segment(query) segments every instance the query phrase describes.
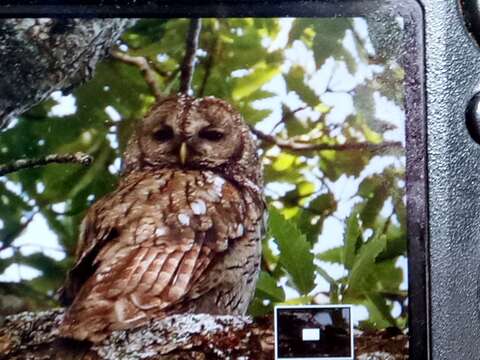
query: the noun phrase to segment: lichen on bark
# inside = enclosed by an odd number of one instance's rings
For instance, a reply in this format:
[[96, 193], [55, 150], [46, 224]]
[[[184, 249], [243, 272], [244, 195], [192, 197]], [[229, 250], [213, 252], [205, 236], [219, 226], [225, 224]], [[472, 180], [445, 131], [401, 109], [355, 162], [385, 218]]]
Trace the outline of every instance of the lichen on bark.
[[271, 320], [253, 322], [251, 318], [244, 316], [217, 316], [205, 314], [181, 314], [154, 321], [144, 327], [125, 331], [117, 331], [100, 343], [94, 344], [63, 339], [58, 337], [57, 329], [63, 317], [63, 308], [36, 313], [28, 312], [8, 317], [0, 331], [0, 359], [97, 359], [102, 360], [125, 359], [236, 359], [242, 357], [246, 359], [273, 359], [273, 337]]

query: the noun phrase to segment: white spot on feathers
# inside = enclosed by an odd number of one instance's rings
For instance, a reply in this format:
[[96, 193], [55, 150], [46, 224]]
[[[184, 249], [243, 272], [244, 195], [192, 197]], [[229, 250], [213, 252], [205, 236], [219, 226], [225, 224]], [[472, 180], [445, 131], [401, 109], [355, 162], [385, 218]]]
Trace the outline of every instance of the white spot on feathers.
[[134, 305], [138, 308], [142, 310], [149, 310], [153, 308], [158, 307], [158, 303], [154, 301], [153, 302], [149, 304], [142, 304], [136, 293], [132, 293], [131, 295], [130, 293], [130, 298]]
[[213, 185], [214, 187], [214, 191], [220, 196], [222, 195], [222, 191], [225, 181], [223, 178], [219, 177], [215, 177], [214, 180]]
[[240, 237], [244, 235], [244, 228], [242, 224], [238, 224], [236, 232], [236, 237]]
[[206, 205], [204, 201], [200, 199], [198, 199], [191, 203], [190, 206], [192, 210], [195, 215], [202, 215], [206, 214]]
[[190, 218], [187, 214], [181, 213], [178, 215], [178, 219], [181, 225], [189, 226], [190, 222]]
[[159, 237], [162, 236], [166, 235], [168, 232], [168, 228], [166, 227], [157, 227], [155, 231], [155, 235]]
[[121, 300], [116, 301], [114, 305], [114, 309], [117, 320], [117, 321], [122, 322], [125, 320], [125, 306], [124, 299], [119, 299]]

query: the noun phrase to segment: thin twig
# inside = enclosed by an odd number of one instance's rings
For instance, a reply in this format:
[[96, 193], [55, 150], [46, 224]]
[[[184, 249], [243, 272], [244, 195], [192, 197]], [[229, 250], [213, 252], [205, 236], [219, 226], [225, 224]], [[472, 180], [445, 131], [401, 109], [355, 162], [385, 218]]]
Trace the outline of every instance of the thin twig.
[[171, 74], [170, 72], [163, 70], [157, 62], [153, 60], [149, 57], [145, 57], [148, 63], [153, 69], [156, 72], [161, 76], [164, 78], [168, 78]]
[[179, 90], [180, 93], [188, 94], [190, 92], [193, 73], [195, 62], [195, 57], [198, 45], [198, 41], [201, 27], [201, 19], [192, 19], [190, 22], [187, 36], [185, 54], [181, 67], [180, 87]]
[[123, 53], [119, 51], [111, 51], [111, 56], [116, 59], [130, 65], [133, 65], [139, 68], [147, 84], [150, 88], [153, 94], [157, 101], [161, 100], [163, 98], [163, 94], [160, 88], [156, 79], [156, 73], [150, 65], [146, 58], [141, 56], [133, 56]]
[[387, 234], [387, 231], [391, 223], [392, 217], [394, 215], [394, 211], [392, 211], [386, 220], [383, 227], [382, 234]]
[[323, 143], [317, 144], [295, 142], [290, 140], [286, 140], [278, 138], [272, 135], [266, 134], [252, 127], [251, 130], [260, 140], [276, 145], [285, 150], [298, 153], [313, 151], [322, 151], [329, 150], [340, 151], [363, 150], [375, 152], [388, 149], [392, 149], [403, 150], [402, 142], [387, 141], [379, 144], [375, 144], [366, 142], [360, 142], [340, 144], [327, 144]]
[[85, 166], [90, 165], [93, 159], [90, 155], [84, 153], [78, 152], [74, 154], [54, 154], [48, 155], [43, 158], [33, 159], [20, 159], [8, 164], [0, 165], [0, 176], [1, 176], [24, 169], [29, 168], [33, 168], [43, 166], [50, 163], [77, 163]]
[[206, 87], [209, 78], [211, 74], [212, 68], [213, 67], [219, 46], [219, 36], [216, 36], [212, 41], [212, 43], [209, 50], [209, 54], [207, 59], [205, 63], [205, 71], [200, 88], [198, 92], [198, 97], [203, 97]]
[[291, 110], [287, 109], [284, 113], [282, 117], [277, 124], [273, 127], [272, 132], [281, 124], [286, 122], [290, 116], [294, 115], [298, 112], [306, 109], [309, 106], [303, 106], [293, 110]]
[[36, 214], [38, 214], [38, 211], [34, 211], [23, 223], [19, 224], [19, 227], [15, 229], [11, 232], [6, 234], [6, 236], [1, 240], [0, 251], [1, 251], [9, 247], [11, 247], [11, 245], [16, 238], [25, 230], [32, 221]]

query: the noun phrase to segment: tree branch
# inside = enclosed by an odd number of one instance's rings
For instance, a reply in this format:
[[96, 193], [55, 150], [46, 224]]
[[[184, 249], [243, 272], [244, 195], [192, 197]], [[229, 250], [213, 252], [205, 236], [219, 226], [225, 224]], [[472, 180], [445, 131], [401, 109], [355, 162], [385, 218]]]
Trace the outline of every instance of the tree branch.
[[194, 67], [195, 63], [195, 57], [198, 46], [198, 42], [201, 26], [201, 19], [191, 19], [188, 31], [186, 43], [185, 55], [182, 62], [181, 67], [180, 87], [179, 90], [180, 93], [188, 94], [191, 90], [191, 85], [193, 74]]
[[124, 331], [115, 332], [101, 343], [93, 345], [89, 343], [58, 338], [57, 329], [63, 317], [63, 308], [37, 313], [27, 312], [7, 317], [0, 331], [0, 360], [4, 356], [9, 359], [49, 358], [62, 359], [147, 359], [215, 359], [238, 358], [242, 356], [246, 359], [273, 359], [273, 333], [270, 319], [254, 322], [249, 317], [239, 316], [216, 316], [204, 314], [190, 315], [191, 314], [175, 315], [151, 323], [145, 327]]
[[154, 69], [150, 65], [148, 61], [145, 57], [139, 56], [132, 56], [122, 52], [118, 51], [111, 51], [111, 56], [116, 59], [130, 65], [133, 65], [139, 68], [147, 84], [150, 88], [153, 94], [157, 101], [161, 100], [163, 98], [163, 94], [160, 88], [156, 79], [156, 73]]
[[286, 108], [286, 112], [285, 110], [284, 113], [282, 117], [277, 124], [276, 123], [272, 130], [273, 132], [277, 127], [283, 123], [286, 123], [289, 117], [294, 115], [298, 112], [303, 110], [307, 108], [309, 106], [303, 106], [296, 109], [295, 110], [291, 110], [287, 108], [284, 105], [284, 108]]
[[214, 65], [216, 55], [219, 47], [219, 36], [217, 35], [212, 41], [212, 43], [209, 50], [209, 54], [207, 59], [205, 63], [205, 71], [200, 88], [198, 92], [198, 97], [203, 97], [209, 77], [210, 77], [213, 65]]
[[13, 242], [28, 226], [32, 221], [34, 217], [38, 212], [39, 211], [34, 211], [27, 219], [27, 220], [22, 223], [19, 224], [18, 228], [17, 228], [10, 232], [6, 234], [6, 235], [0, 242], [0, 251], [1, 251], [9, 247], [10, 247]]
[[362, 142], [339, 144], [331, 144], [319, 143], [321, 144], [302, 143], [281, 139], [272, 135], [267, 134], [251, 126], [251, 131], [261, 140], [276, 145], [285, 150], [297, 153], [300, 153], [312, 151], [323, 151], [327, 150], [342, 151], [365, 150], [368, 151], [377, 152], [389, 149], [402, 150], [403, 146], [401, 142], [397, 142], [387, 141], [379, 144], [375, 144], [366, 142]]
[[127, 27], [134, 24], [136, 20], [128, 19], [103, 19], [59, 18], [55, 19], [43, 18], [9, 18], [0, 20], [0, 46], [2, 53], [0, 60], [0, 128], [6, 127], [11, 119], [26, 111], [36, 104], [45, 99], [55, 90], [69, 91], [77, 85], [84, 82], [92, 77], [96, 65], [104, 56]]
[[[161, 320], [153, 321], [147, 326], [125, 331], [116, 331], [101, 343], [95, 344], [64, 339], [58, 336], [57, 330], [63, 317], [63, 309], [57, 309], [37, 313], [27, 312], [7, 317], [0, 331], [0, 359], [18, 360], [23, 359], [72, 359], [87, 360], [134, 359], [178, 360], [201, 359], [226, 359], [265, 360], [274, 358], [274, 342], [272, 318], [268, 317], [253, 319], [245, 316], [222, 316], [202, 314], [184, 314], [174, 315]], [[363, 332], [355, 334], [355, 352], [358, 359], [408, 359], [408, 337], [397, 329]]]
[[74, 154], [52, 154], [47, 156], [43, 158], [33, 159], [20, 159], [8, 164], [0, 165], [0, 176], [1, 176], [24, 169], [29, 168], [33, 168], [46, 165], [50, 163], [77, 163], [85, 166], [90, 165], [93, 159], [90, 155], [84, 153], [78, 152]]

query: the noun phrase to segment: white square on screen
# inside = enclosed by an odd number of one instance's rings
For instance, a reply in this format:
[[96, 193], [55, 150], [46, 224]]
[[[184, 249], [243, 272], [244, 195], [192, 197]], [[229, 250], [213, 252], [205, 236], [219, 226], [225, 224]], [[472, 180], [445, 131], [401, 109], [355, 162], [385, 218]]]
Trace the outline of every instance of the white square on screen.
[[320, 329], [318, 328], [305, 328], [307, 329], [302, 329], [302, 340], [305, 341], [319, 341], [320, 339]]

